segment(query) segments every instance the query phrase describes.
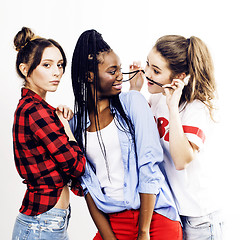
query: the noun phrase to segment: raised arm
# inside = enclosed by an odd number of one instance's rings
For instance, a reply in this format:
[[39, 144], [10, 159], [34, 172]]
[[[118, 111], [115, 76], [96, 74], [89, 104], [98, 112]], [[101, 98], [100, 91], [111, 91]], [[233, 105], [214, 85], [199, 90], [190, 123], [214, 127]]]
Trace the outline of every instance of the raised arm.
[[[198, 148], [197, 146], [189, 141], [188, 140], [183, 130], [178, 107], [180, 99], [184, 85], [183, 81], [179, 79], [174, 79], [172, 83], [169, 86], [172, 88], [165, 88], [166, 98], [167, 103], [169, 110], [169, 143], [170, 153], [174, 163], [177, 170], [183, 170], [187, 165], [189, 163], [194, 159], [194, 155]], [[167, 87], [169, 85], [164, 85]]]
[[70, 128], [68, 121], [68, 117], [65, 117], [63, 112], [61, 111], [56, 111], [56, 113], [58, 117], [62, 123], [64, 127], [64, 129], [69, 139], [69, 141], [75, 141], [76, 143], [76, 140]]
[[[32, 131], [35, 139], [42, 142], [42, 147], [46, 149], [49, 153], [52, 158], [57, 162], [59, 166], [66, 174], [76, 178], [81, 176], [84, 173], [86, 160], [83, 155], [81, 150], [77, 144], [72, 134], [66, 119], [62, 119], [65, 125], [62, 124], [55, 114], [54, 114], [49, 110], [42, 108], [39, 104], [39, 106], [31, 108], [28, 113], [29, 125], [29, 131]], [[69, 136], [66, 135], [66, 131]]]

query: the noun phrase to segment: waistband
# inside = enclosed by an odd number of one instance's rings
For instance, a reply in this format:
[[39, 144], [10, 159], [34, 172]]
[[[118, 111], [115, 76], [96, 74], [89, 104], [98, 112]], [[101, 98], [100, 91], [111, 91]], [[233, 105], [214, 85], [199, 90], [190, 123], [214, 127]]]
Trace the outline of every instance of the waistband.
[[39, 220], [45, 216], [61, 217], [66, 218], [70, 218], [71, 212], [71, 208], [69, 204], [69, 207], [66, 209], [53, 208], [49, 210], [48, 211], [38, 215], [32, 216], [27, 215], [22, 213], [19, 213], [20, 216], [25, 219], [34, 219]]
[[114, 213], [109, 213], [108, 216], [110, 217], [114, 217], [119, 215], [123, 216], [127, 216], [132, 213], [132, 214], [137, 213], [141, 210], [138, 209], [132, 209], [128, 210], [125, 210], [120, 212]]
[[181, 216], [181, 219], [184, 220], [188, 220], [192, 222], [197, 221], [201, 219], [201, 221], [206, 221], [211, 220], [216, 218], [221, 219], [223, 218], [222, 213], [221, 211], [216, 211], [214, 212], [213, 212], [209, 214], [202, 216], [197, 217], [185, 216]]

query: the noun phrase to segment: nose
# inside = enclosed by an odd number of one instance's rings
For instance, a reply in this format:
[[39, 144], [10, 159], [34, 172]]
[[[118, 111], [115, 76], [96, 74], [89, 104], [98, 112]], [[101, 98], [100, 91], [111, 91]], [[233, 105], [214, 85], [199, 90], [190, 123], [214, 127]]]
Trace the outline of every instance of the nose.
[[120, 70], [118, 75], [116, 79], [118, 81], [122, 81], [123, 79], [123, 75], [121, 71], [122, 70]]
[[55, 67], [54, 65], [53, 71], [53, 75], [57, 77], [60, 75], [61, 71], [61, 69], [58, 69], [60, 68], [56, 65]]
[[151, 78], [151, 74], [149, 68], [146, 66], [144, 70], [145, 74], [146, 77]]

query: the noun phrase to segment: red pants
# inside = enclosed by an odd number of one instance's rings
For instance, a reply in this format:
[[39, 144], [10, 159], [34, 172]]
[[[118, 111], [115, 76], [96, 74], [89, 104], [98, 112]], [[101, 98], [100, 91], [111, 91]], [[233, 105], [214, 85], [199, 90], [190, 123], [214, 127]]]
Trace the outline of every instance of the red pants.
[[[136, 240], [138, 235], [138, 226], [139, 210], [131, 210], [118, 213], [109, 215], [109, 218], [111, 226], [115, 235], [118, 240]], [[151, 240], [182, 240], [182, 230], [180, 222], [171, 220], [161, 215], [154, 212], [153, 215], [150, 228], [150, 236]], [[94, 240], [103, 240], [99, 232], [98, 232], [94, 238]]]

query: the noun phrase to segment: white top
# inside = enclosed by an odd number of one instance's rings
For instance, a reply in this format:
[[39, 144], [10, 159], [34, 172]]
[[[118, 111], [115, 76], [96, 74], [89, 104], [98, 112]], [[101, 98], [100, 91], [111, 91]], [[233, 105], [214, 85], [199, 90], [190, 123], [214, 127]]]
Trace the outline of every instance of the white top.
[[[101, 135], [105, 148], [106, 152], [107, 164], [105, 158], [104, 160], [103, 154], [100, 147], [98, 137], [96, 132], [87, 132], [87, 148], [86, 150], [88, 159], [94, 166], [96, 170], [96, 175], [100, 183], [103, 192], [108, 196], [116, 200], [120, 201], [124, 200], [123, 190], [124, 180], [124, 171], [122, 157], [117, 128], [113, 120], [109, 125], [97, 132]], [[108, 163], [108, 169], [106, 168]]]
[[180, 215], [196, 217], [203, 216], [212, 212], [218, 209], [217, 205], [218, 199], [216, 201], [213, 191], [215, 187], [211, 185], [213, 178], [213, 174], [217, 167], [213, 164], [214, 156], [211, 156], [213, 150], [211, 147], [213, 143], [212, 138], [214, 135], [214, 122], [211, 120], [209, 112], [206, 106], [201, 101], [196, 100], [186, 105], [185, 109], [180, 109], [180, 116], [184, 131], [188, 140], [198, 146], [199, 150], [196, 154], [195, 159], [183, 170], [176, 170], [175, 166], [171, 158], [169, 151], [169, 111], [166, 102], [166, 97], [160, 93], [152, 95], [149, 102], [155, 118], [157, 122], [162, 144], [164, 151], [164, 164], [168, 178], [176, 200]]

